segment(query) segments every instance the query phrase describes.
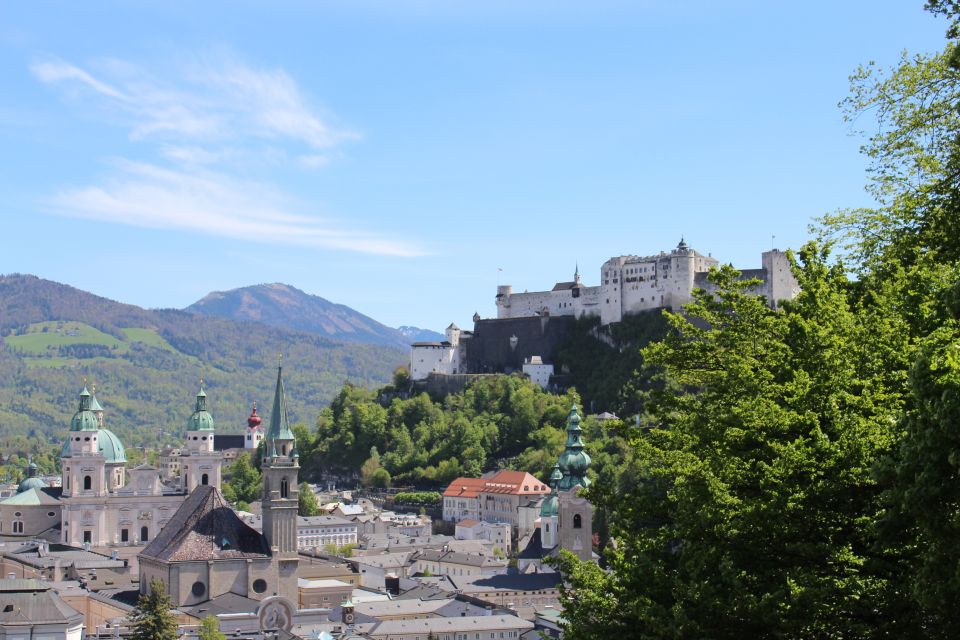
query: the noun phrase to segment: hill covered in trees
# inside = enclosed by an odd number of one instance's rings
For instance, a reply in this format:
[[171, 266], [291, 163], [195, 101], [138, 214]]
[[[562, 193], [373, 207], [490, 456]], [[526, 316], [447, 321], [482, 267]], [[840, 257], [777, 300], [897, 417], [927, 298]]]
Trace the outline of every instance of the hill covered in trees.
[[240, 430], [254, 400], [268, 406], [272, 396], [278, 354], [283, 352], [291, 420], [311, 422], [347, 380], [356, 385], [372, 387], [387, 383], [393, 370], [407, 360], [403, 350], [368, 344], [350, 344], [312, 334], [174, 310], [149, 310], [109, 300], [65, 285], [27, 275], [0, 276], [0, 427], [3, 436], [31, 438], [33, 449], [61, 444], [85, 378], [96, 386], [108, 422], [128, 448], [176, 441], [190, 412], [200, 379], [204, 380], [219, 430]]

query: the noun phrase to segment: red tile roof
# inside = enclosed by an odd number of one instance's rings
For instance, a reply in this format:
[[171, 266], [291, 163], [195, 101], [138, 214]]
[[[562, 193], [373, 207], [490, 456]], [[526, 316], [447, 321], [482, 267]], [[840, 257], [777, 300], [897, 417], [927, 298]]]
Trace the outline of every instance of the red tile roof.
[[490, 493], [516, 495], [542, 495], [550, 492], [550, 488], [528, 472], [504, 470], [489, 478], [458, 478], [452, 482], [444, 493], [444, 497], [453, 497], [476, 498], [481, 493]]
[[453, 497], [476, 498], [486, 482], [486, 480], [481, 478], [474, 478], [460, 477], [453, 481], [444, 492], [444, 497]]

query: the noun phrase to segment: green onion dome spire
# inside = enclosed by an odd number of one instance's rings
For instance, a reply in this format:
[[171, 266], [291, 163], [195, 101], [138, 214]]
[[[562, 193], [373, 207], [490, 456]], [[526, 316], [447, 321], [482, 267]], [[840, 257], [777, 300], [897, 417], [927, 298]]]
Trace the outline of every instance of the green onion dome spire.
[[100, 425], [99, 420], [91, 407], [91, 395], [85, 386], [80, 394], [79, 406], [77, 411], [71, 420], [70, 431], [95, 431], [99, 429]]
[[578, 485], [584, 488], [589, 487], [590, 483], [587, 473], [591, 460], [590, 456], [584, 451], [584, 445], [582, 439], [581, 419], [575, 403], [568, 414], [567, 427], [567, 440], [565, 449], [559, 458], [558, 466], [563, 475], [562, 479], [559, 483], [559, 490], [567, 491]]
[[559, 482], [564, 477], [559, 468], [559, 464], [555, 464], [550, 479], [550, 484], [552, 488], [551, 494], [545, 498], [542, 504], [540, 513], [541, 517], [554, 517], [558, 515], [559, 511], [558, 488]]
[[195, 412], [188, 418], [187, 425], [187, 431], [213, 431], [215, 428], [214, 418], [207, 408], [206, 395], [201, 382], [201, 386], [196, 398]]

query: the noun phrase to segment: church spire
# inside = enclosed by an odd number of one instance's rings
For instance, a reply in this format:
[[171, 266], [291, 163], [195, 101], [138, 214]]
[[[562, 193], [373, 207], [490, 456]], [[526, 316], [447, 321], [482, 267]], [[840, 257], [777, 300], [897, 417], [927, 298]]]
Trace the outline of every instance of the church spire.
[[282, 374], [282, 366], [278, 366], [278, 372], [273, 407], [270, 418], [270, 423], [267, 435], [267, 440], [293, 440], [294, 436], [288, 425], [287, 409]]

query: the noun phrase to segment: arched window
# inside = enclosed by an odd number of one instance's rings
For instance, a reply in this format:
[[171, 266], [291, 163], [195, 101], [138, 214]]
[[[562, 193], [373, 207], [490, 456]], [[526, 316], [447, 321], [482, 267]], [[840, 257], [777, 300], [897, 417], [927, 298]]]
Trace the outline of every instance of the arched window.
[[87, 475], [89, 476], [84, 476], [83, 487], [84, 490], [91, 490], [92, 486], [92, 480], [91, 476]]
[[21, 521], [14, 521], [13, 524], [13, 532], [16, 533], [23, 533], [23, 522]]
[[282, 479], [280, 487], [280, 497], [285, 499], [288, 495], [288, 483], [286, 479]]
[[141, 542], [147, 542], [149, 539], [149, 531], [147, 526], [142, 526], [140, 532], [140, 536]]
[[208, 474], [204, 473], [203, 475], [202, 473], [201, 484], [204, 485], [208, 485], [209, 481]]
[[582, 519], [580, 514], [575, 514], [573, 520], [573, 528], [577, 529], [582, 528]]
[[282, 445], [282, 455], [286, 455], [287, 453], [287, 447], [284, 443], [284, 445]]

